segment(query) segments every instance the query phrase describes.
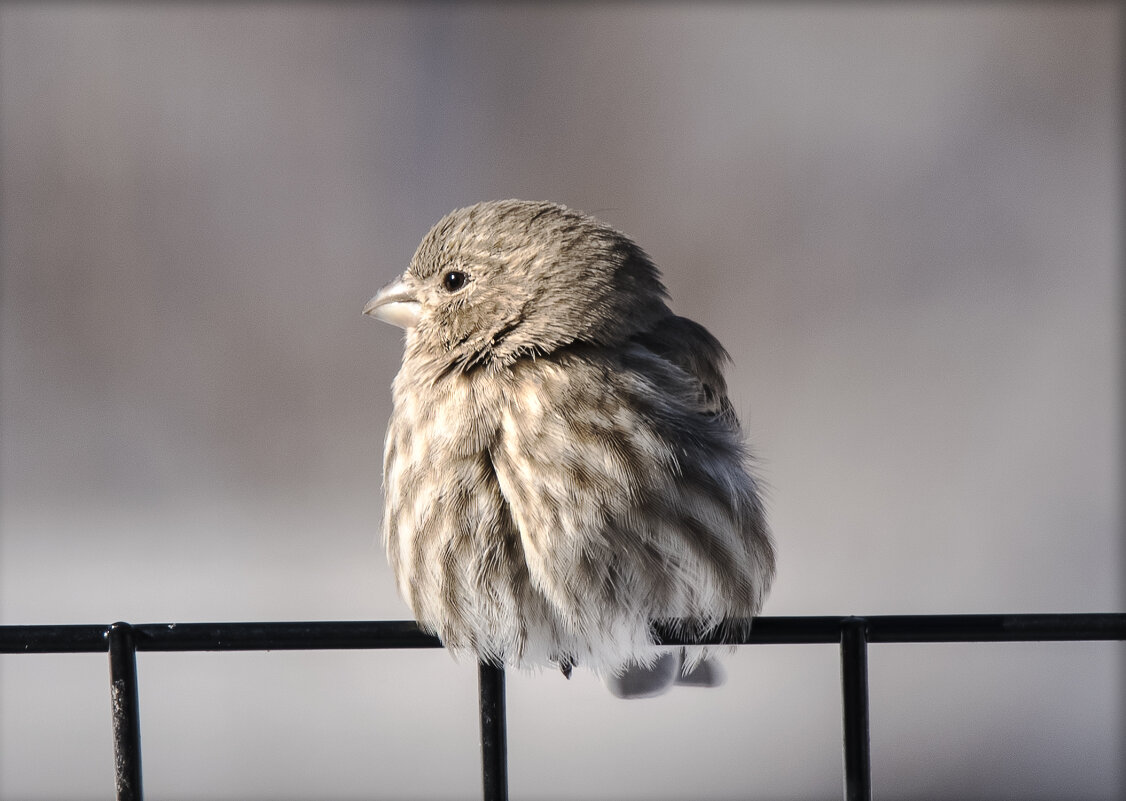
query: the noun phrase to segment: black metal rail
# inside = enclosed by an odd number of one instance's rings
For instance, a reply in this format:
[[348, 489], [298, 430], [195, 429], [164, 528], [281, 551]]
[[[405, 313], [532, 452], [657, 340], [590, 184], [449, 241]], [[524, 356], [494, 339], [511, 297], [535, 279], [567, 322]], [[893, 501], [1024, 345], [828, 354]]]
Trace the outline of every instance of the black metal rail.
[[[439, 639], [421, 631], [413, 621], [347, 621], [343, 622], [296, 622], [0, 626], [0, 654], [105, 652], [109, 655], [117, 798], [121, 801], [139, 801], [143, 798], [136, 652], [441, 648]], [[852, 617], [765, 617], [756, 619], [750, 633], [738, 638], [719, 636], [689, 640], [676, 636], [672, 625], [655, 626], [661, 644], [839, 644], [841, 648], [845, 801], [867, 801], [872, 795], [868, 706], [867, 651], [869, 643], [1061, 641], [1126, 640], [1126, 613], [1092, 614], [930, 615]], [[508, 801], [504, 670], [484, 663], [479, 668], [483, 794], [486, 801]]]

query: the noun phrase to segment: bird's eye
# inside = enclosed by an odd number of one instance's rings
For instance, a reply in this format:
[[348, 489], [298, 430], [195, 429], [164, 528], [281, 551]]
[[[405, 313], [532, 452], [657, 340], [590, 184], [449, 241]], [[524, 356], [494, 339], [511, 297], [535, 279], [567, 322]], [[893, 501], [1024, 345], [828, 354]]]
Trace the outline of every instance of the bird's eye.
[[467, 276], [464, 272], [458, 271], [449, 271], [443, 276], [442, 283], [445, 289], [450, 292], [456, 292], [464, 286], [467, 280]]

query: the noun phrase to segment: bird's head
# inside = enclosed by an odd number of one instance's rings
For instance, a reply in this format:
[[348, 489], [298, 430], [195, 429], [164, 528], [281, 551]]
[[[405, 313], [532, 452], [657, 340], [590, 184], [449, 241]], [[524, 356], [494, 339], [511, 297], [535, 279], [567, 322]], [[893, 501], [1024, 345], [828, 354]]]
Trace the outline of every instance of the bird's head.
[[363, 312], [406, 329], [408, 353], [421, 352], [467, 370], [477, 366], [504, 366], [523, 356], [547, 354], [575, 342], [610, 346], [650, 327], [669, 312], [664, 302], [665, 292], [658, 271], [643, 251], [624, 235], [586, 215], [553, 203], [506, 200], [481, 203], [451, 212], [432, 228], [417, 250], [406, 273], [375, 295]]

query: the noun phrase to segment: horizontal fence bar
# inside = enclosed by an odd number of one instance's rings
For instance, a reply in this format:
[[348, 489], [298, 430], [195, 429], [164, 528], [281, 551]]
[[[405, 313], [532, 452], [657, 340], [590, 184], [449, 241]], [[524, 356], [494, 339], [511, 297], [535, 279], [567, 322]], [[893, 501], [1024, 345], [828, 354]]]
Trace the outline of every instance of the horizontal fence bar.
[[754, 619], [752, 629], [743, 637], [710, 636], [695, 638], [677, 635], [673, 624], [656, 626], [660, 643], [668, 645], [721, 644], [839, 644], [842, 631], [855, 620], [865, 621], [868, 643], [979, 642], [1126, 640], [1126, 613], [1083, 613], [1078, 614], [1006, 614], [852, 616], [762, 617]]
[[[436, 637], [422, 631], [414, 621], [310, 621], [304, 622], [136, 624], [131, 627], [137, 651], [228, 651], [440, 648], [442, 642]], [[109, 626], [87, 625], [61, 625], [57, 626], [0, 626], [0, 653], [21, 653], [105, 652], [106, 648], [104, 637]]]
[[1126, 640], [1126, 614], [1116, 613], [1099, 614], [1025, 614], [1003, 615], [902, 615], [867, 617], [870, 642], [1027, 642], [1031, 641]]
[[[302, 622], [136, 624], [131, 627], [137, 651], [221, 651], [439, 648], [438, 638], [421, 630], [414, 621], [310, 621]], [[1083, 613], [1073, 614], [895, 615], [865, 617], [869, 643], [1083, 641], [1126, 640], [1126, 613]], [[674, 624], [655, 624], [658, 643], [667, 645], [716, 644], [839, 644], [843, 628], [855, 616], [756, 617], [748, 634], [737, 636], [717, 634], [697, 638], [678, 635]], [[108, 624], [0, 626], [0, 653], [106, 653]]]

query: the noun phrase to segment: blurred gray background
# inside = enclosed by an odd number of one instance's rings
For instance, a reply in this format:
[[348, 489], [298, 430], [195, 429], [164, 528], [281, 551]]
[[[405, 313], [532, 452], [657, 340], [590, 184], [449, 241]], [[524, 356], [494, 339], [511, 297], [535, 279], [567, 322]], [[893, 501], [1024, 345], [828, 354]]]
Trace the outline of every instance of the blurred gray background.
[[[781, 563], [766, 615], [1114, 611], [1122, 608], [1118, 463], [1118, 6], [1112, 4], [190, 5], [18, 3], [0, 5], [0, 501], [0, 618], [3, 624], [405, 618], [378, 541], [382, 441], [402, 345], [398, 331], [360, 316], [365, 300], [402, 269], [431, 223], [456, 206], [503, 196], [558, 200], [601, 216], [639, 241], [663, 268], [676, 310], [706, 324], [732, 351], [731, 389], [761, 461]], [[475, 668], [429, 652], [142, 654], [139, 659], [146, 790], [150, 799], [473, 798], [479, 794]], [[837, 649], [825, 645], [740, 648], [722, 691], [678, 691], [652, 702], [615, 702], [591, 676], [512, 675], [509, 687], [511, 782], [516, 799], [840, 798], [841, 768]], [[879, 797], [909, 799], [1122, 799], [1121, 644], [872, 646], [873, 777]], [[0, 657], [0, 799], [93, 799], [113, 792], [106, 661], [103, 655]]]

